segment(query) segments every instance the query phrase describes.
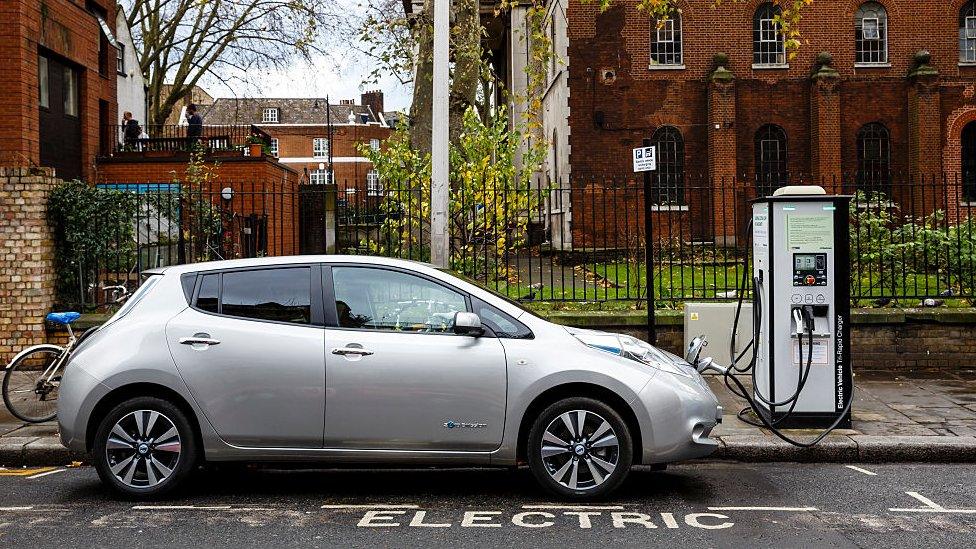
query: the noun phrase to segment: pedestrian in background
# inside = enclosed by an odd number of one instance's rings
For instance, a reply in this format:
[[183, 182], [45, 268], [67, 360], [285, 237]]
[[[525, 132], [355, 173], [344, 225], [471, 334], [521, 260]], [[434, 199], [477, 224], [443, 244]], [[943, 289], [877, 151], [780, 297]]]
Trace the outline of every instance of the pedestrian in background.
[[190, 104], [187, 109], [186, 117], [188, 122], [187, 135], [191, 149], [195, 149], [199, 144], [202, 134], [203, 124], [203, 120], [200, 114], [198, 114], [196, 104]]
[[133, 150], [142, 132], [138, 121], [134, 119], [132, 113], [128, 111], [123, 113], [122, 123], [123, 137], [123, 142], [126, 150]]

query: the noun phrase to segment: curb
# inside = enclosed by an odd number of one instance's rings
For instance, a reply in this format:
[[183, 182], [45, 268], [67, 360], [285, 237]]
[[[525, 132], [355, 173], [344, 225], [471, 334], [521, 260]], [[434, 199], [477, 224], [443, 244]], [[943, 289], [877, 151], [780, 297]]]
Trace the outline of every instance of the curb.
[[850, 463], [918, 462], [937, 463], [976, 463], [976, 437], [940, 436], [903, 436], [841, 435], [829, 436], [816, 446], [809, 448], [798, 448], [770, 435], [728, 435], [719, 437], [720, 447], [710, 458], [714, 459], [753, 462]]
[[[719, 447], [708, 459], [731, 461], [754, 462], [841, 463], [923, 462], [931, 463], [976, 463], [976, 437], [843, 435], [829, 436], [813, 448], [798, 448], [769, 435], [727, 435], [718, 437]], [[0, 441], [0, 466], [13, 467], [62, 465], [77, 461], [87, 461], [89, 457], [86, 453], [69, 451], [54, 437], [2, 437]]]

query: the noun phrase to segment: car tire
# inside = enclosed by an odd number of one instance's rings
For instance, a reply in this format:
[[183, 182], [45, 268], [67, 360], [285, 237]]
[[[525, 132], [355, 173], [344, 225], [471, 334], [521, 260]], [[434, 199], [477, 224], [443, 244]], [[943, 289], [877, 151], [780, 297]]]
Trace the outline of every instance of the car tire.
[[[626, 423], [616, 411], [604, 402], [590, 398], [572, 397], [555, 402], [544, 409], [533, 422], [526, 443], [527, 460], [534, 477], [546, 490], [565, 499], [577, 500], [598, 499], [609, 495], [623, 482], [630, 470], [633, 462], [632, 438]], [[582, 416], [582, 429], [577, 428]]]
[[109, 411], [99, 422], [93, 443], [93, 461], [102, 482], [117, 493], [131, 499], [153, 499], [175, 490], [196, 467], [198, 456], [198, 447], [194, 430], [183, 411], [169, 401], [154, 397], [137, 397], [122, 402]]

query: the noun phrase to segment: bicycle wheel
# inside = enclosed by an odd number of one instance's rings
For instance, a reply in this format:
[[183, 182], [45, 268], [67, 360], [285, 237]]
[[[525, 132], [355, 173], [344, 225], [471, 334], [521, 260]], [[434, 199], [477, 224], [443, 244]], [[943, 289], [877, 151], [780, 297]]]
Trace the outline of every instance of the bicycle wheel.
[[18, 358], [7, 370], [3, 380], [2, 389], [3, 401], [12, 414], [23, 421], [34, 423], [49, 421], [55, 418], [61, 373], [57, 371], [53, 378], [48, 368], [63, 354], [63, 349], [51, 346], [36, 349]]

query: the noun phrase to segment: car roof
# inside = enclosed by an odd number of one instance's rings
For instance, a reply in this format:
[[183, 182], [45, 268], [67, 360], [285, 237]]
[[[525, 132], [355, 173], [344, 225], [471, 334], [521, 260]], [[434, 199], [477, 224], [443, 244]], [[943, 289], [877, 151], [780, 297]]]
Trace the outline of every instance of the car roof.
[[156, 268], [143, 271], [144, 274], [176, 274], [193, 273], [227, 269], [314, 263], [353, 263], [382, 265], [400, 267], [416, 270], [437, 269], [432, 264], [416, 261], [373, 256], [357, 255], [295, 255], [293, 256], [277, 256], [204, 262]]

